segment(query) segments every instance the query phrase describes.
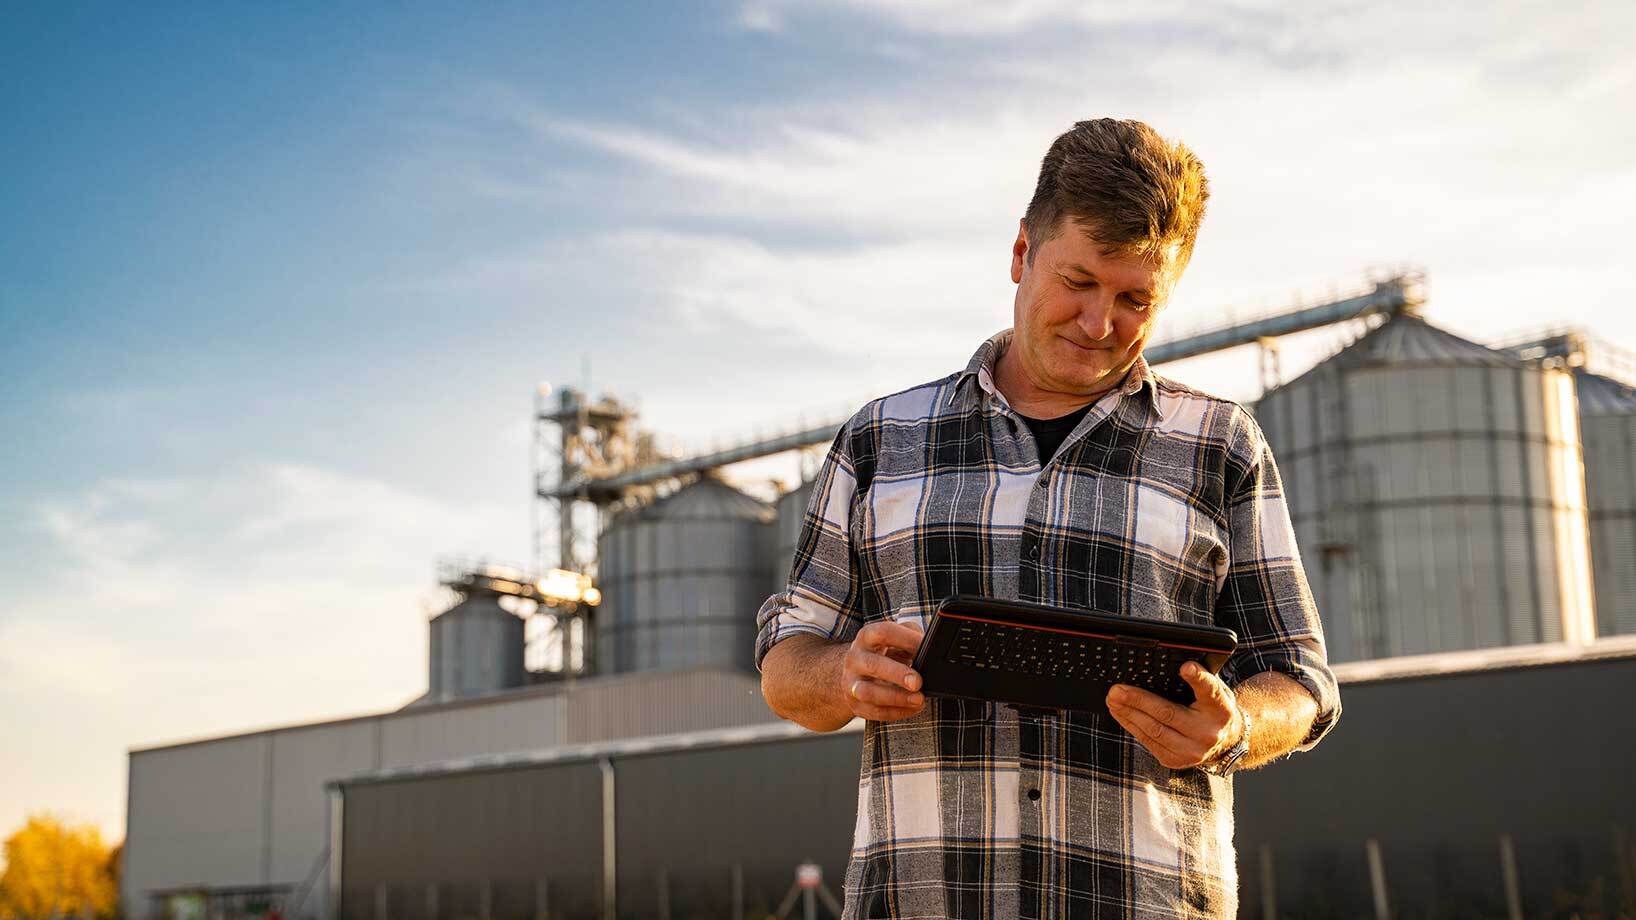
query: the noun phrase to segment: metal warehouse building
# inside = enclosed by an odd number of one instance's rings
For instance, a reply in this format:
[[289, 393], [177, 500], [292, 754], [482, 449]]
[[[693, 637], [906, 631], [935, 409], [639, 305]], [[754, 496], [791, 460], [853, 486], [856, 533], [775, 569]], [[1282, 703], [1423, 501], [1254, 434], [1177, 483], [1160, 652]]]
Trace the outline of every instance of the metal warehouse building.
[[167, 915], [174, 901], [193, 902], [227, 890], [297, 905], [284, 911], [290, 917], [318, 915], [329, 880], [325, 783], [355, 772], [512, 754], [617, 738], [751, 724], [771, 720], [754, 675], [733, 671], [698, 670], [613, 676], [538, 687], [320, 724], [296, 726], [130, 752], [125, 857], [121, 896], [125, 916], [136, 919]]
[[[1377, 898], [1391, 916], [1505, 916], [1512, 904], [1528, 917], [1592, 913], [1636, 896], [1636, 800], [1631, 781], [1636, 741], [1619, 707], [1636, 692], [1636, 641], [1620, 638], [1585, 646], [1553, 645], [1444, 654], [1338, 666], [1347, 711], [1341, 727], [1315, 751], [1236, 779], [1242, 917], [1377, 916]], [[364, 772], [331, 787], [332, 902], [341, 920], [430, 920], [435, 917], [552, 918], [740, 918], [772, 910], [790, 889], [796, 864], [812, 859], [823, 867], [826, 886], [838, 891], [852, 838], [862, 735], [854, 726], [819, 736], [786, 724], [592, 744], [473, 762]]]

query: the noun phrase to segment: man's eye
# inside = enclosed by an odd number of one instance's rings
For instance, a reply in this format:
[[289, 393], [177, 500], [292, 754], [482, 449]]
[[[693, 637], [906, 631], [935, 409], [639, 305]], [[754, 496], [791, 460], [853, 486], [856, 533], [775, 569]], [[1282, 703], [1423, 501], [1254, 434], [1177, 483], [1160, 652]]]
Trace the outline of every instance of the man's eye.
[[1086, 289], [1095, 285], [1095, 281], [1081, 281], [1065, 278], [1066, 285], [1072, 289], [1079, 290]]

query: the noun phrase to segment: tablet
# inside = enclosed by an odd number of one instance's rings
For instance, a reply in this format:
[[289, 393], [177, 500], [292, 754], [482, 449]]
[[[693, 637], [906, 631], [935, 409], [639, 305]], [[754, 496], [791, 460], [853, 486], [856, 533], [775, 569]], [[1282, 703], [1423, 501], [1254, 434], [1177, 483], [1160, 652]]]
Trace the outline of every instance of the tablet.
[[1195, 701], [1192, 689], [1180, 675], [1181, 665], [1192, 660], [1216, 675], [1237, 646], [1237, 636], [1229, 629], [1105, 613], [1087, 609], [997, 599], [974, 595], [956, 595], [943, 600], [934, 613], [911, 666], [923, 679], [923, 692], [929, 696], [975, 699], [1008, 704], [1019, 708], [1106, 712], [1105, 696], [1115, 683], [1139, 687], [1186, 706]]

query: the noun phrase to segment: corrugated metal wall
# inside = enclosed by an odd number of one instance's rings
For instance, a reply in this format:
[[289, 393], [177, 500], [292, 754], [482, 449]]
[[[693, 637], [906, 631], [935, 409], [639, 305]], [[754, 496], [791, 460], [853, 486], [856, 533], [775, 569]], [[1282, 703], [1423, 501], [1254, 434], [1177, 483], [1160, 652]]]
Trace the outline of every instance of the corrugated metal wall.
[[[1380, 844], [1394, 916], [1505, 916], [1499, 837], [1508, 833], [1515, 842], [1525, 917], [1614, 915], [1585, 902], [1599, 886], [1604, 896], [1615, 897], [1636, 868], [1636, 799], [1628, 765], [1636, 760], [1636, 732], [1610, 730], [1604, 703], [1628, 698], [1636, 684], [1636, 656], [1615, 659], [1373, 682], [1342, 684], [1346, 711], [1339, 728], [1317, 748], [1289, 762], [1243, 775], [1235, 783], [1243, 915], [1259, 917], [1262, 846], [1270, 848], [1279, 914], [1287, 917], [1362, 916], [1372, 912], [1364, 842], [1373, 838]], [[1621, 877], [1616, 858], [1621, 845], [1628, 862]]]
[[749, 673], [710, 671], [678, 671], [614, 676], [580, 683], [570, 692], [563, 742], [580, 743], [775, 721], [761, 694], [759, 678]]
[[[239, 884], [265, 883], [269, 874], [268, 769], [273, 743], [270, 735], [260, 734], [133, 754], [129, 766], [127, 823], [122, 884], [126, 915], [132, 918], [147, 917], [146, 890], [190, 885], [204, 879], [230, 880]], [[322, 847], [310, 851], [308, 863], [319, 854]]]
[[503, 696], [455, 709], [428, 709], [422, 706], [381, 719], [381, 760], [385, 767], [414, 765], [467, 756], [536, 750], [561, 743], [565, 699], [557, 693], [528, 693], [509, 697]]
[[[734, 865], [743, 875], [742, 899], [748, 917], [771, 912], [793, 884], [795, 865], [810, 859], [819, 861], [830, 889], [839, 897], [856, 814], [861, 733], [806, 736], [756, 745], [620, 757], [614, 764], [618, 915], [623, 918], [731, 917]], [[377, 920], [376, 904], [385, 899], [393, 919], [421, 920], [411, 902], [424, 902], [427, 886], [522, 890], [525, 880], [547, 878], [553, 919], [601, 917], [601, 769], [596, 761], [349, 786], [345, 792], [342, 920]], [[534, 920], [532, 905], [494, 899], [492, 920]], [[481, 915], [444, 909], [441, 918]]]
[[774, 909], [792, 885], [794, 865], [811, 858], [821, 865], [830, 890], [840, 897], [857, 807], [861, 733], [815, 740], [818, 736], [758, 746], [754, 757], [732, 748], [629, 757], [616, 762], [619, 857], [619, 909], [622, 916], [658, 918], [661, 879], [667, 889], [670, 918], [731, 917], [731, 867], [737, 864], [743, 874], [745, 911]]
[[[1510, 834], [1518, 859], [1524, 917], [1611, 916], [1622, 878], [1615, 856], [1636, 857], [1636, 797], [1630, 794], [1630, 764], [1636, 761], [1636, 733], [1609, 729], [1606, 704], [1625, 698], [1636, 684], [1636, 650], [1626, 644], [1621, 657], [1359, 683], [1342, 675], [1346, 714], [1339, 728], [1316, 750], [1235, 779], [1242, 917], [1261, 917], [1261, 848], [1267, 845], [1280, 917], [1372, 916], [1365, 845], [1372, 838], [1380, 845], [1394, 917], [1505, 916], [1498, 836]], [[823, 864], [826, 882], [838, 895], [854, 826], [861, 734], [843, 733], [731, 746], [615, 756], [619, 916], [660, 918], [659, 891], [666, 886], [670, 918], [725, 916], [733, 864], [744, 871], [747, 911], [771, 908], [788, 888], [795, 863], [811, 857]], [[517, 836], [562, 814], [574, 816], [551, 845], [593, 854], [602, 840], [582, 815], [600, 797], [583, 785], [553, 787], [533, 775], [561, 765], [491, 771], [486, 800], [524, 800], [524, 789], [548, 790], [479, 824], [462, 815], [485, 806], [436, 777], [346, 787], [348, 823], [355, 795], [369, 797], [372, 814], [398, 815], [397, 823], [347, 836], [345, 920], [373, 920], [374, 893], [386, 884], [393, 904], [451, 873], [444, 865], [513, 867]], [[572, 899], [582, 907], [552, 917], [599, 918], [596, 886], [587, 881]], [[408, 848], [427, 875], [410, 877], [389, 855]], [[409, 824], [415, 811], [444, 816], [441, 824]], [[533, 916], [495, 910], [495, 920]]]
[[[758, 678], [740, 671], [681, 671], [617, 676], [439, 705], [426, 705], [377, 716], [138, 751], [130, 753], [128, 825], [122, 898], [127, 916], [137, 920], [148, 917], [147, 891], [185, 886], [230, 886], [303, 883], [327, 846], [324, 783], [366, 770], [410, 766], [470, 757], [536, 751], [563, 744], [744, 725], [774, 720], [761, 698]], [[322, 875], [301, 916], [314, 916], [327, 888]]]
[[[378, 744], [378, 727], [368, 722], [347, 722], [336, 725], [318, 726], [268, 733], [274, 746], [271, 767], [271, 795], [267, 810], [270, 817], [271, 866], [266, 882], [307, 879], [320, 854], [328, 823], [323, 797], [312, 792], [333, 777], [383, 767]], [[322, 897], [323, 886], [311, 895], [315, 901]]]
[[1577, 375], [1584, 408], [1581, 422], [1599, 634], [1636, 634], [1636, 394], [1616, 382], [1582, 372]]
[[[481, 773], [355, 788], [346, 796], [341, 917], [397, 920], [472, 917], [536, 917], [537, 900], [543, 896], [552, 916], [590, 916], [600, 899], [602, 821], [600, 768], [594, 763], [539, 768], [521, 773]], [[451, 841], [481, 842], [462, 846], [448, 846]]]

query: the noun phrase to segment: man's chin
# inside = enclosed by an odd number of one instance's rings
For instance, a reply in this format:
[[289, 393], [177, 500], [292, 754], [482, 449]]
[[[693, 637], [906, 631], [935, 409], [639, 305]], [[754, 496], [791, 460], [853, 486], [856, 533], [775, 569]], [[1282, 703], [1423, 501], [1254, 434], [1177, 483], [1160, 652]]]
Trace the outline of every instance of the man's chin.
[[1084, 396], [1097, 395], [1111, 388], [1113, 382], [1105, 376], [1091, 378], [1077, 376], [1073, 377], [1058, 377], [1059, 383], [1057, 388], [1060, 392], [1078, 394]]
[[1056, 376], [1060, 381], [1076, 384], [1080, 388], [1101, 388], [1106, 386], [1110, 369], [1105, 362], [1078, 362], [1068, 367], [1058, 368]]

